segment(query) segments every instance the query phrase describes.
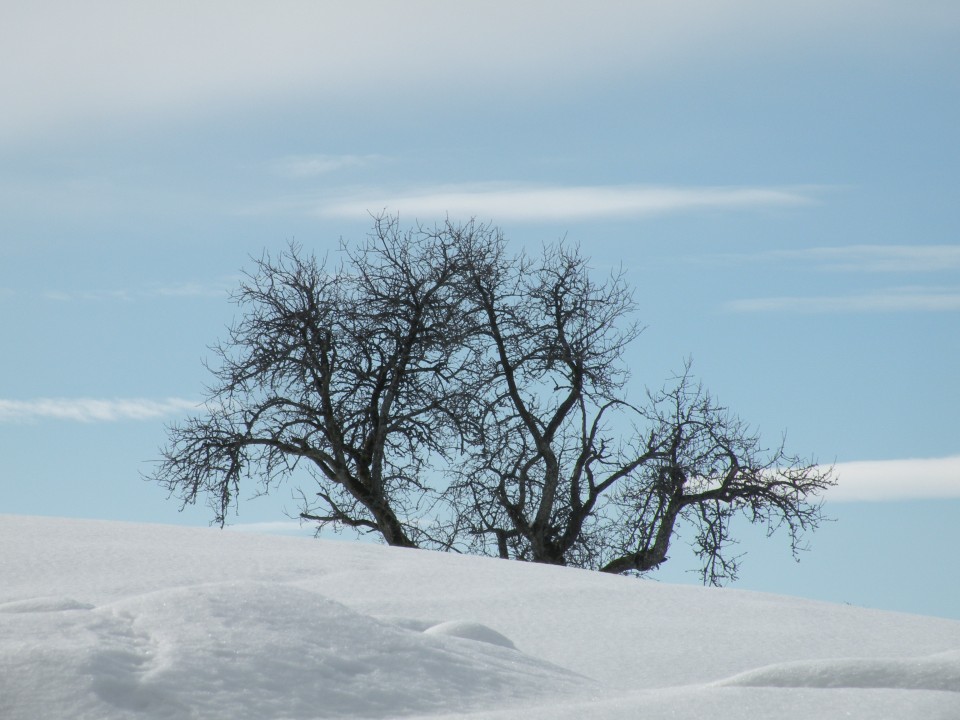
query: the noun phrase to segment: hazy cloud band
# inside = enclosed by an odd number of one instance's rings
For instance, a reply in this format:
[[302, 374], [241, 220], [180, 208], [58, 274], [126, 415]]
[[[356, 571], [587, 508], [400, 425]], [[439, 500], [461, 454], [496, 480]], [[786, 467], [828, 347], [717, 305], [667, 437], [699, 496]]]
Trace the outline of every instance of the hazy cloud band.
[[815, 201], [808, 190], [755, 187], [684, 187], [626, 185], [616, 186], [570, 186], [488, 185], [484, 186], [454, 186], [424, 189], [416, 192], [390, 194], [370, 192], [319, 203], [314, 212], [325, 217], [366, 217], [371, 213], [385, 211], [422, 219], [449, 216], [457, 218], [476, 217], [483, 219], [496, 218], [497, 222], [512, 221], [584, 220], [604, 218], [631, 217], [699, 210], [732, 210], [806, 205]]
[[960, 312], [960, 292], [954, 291], [905, 290], [897, 289], [891, 291], [845, 296], [786, 296], [735, 300], [724, 304], [727, 311], [739, 313], [788, 313], [811, 314], [847, 313], [910, 312]]
[[293, 0], [278, 4], [211, 1], [188, 5], [150, 0], [135, 3], [108, 0], [92, 3], [5, 3], [0, 32], [0, 90], [5, 112], [0, 115], [0, 142], [16, 143], [45, 129], [73, 128], [84, 120], [104, 127], [103, 118], [189, 115], [236, 104], [255, 107], [313, 94], [341, 100], [381, 96], [391, 88], [403, 88], [403, 93], [487, 95], [495, 87], [525, 94], [531, 85], [548, 88], [571, 82], [585, 85], [598, 78], [670, 74], [695, 55], [719, 63], [733, 54], [766, 60], [773, 53], [791, 55], [812, 43], [868, 53], [889, 60], [891, 47], [913, 55], [915, 48], [950, 41], [960, 19], [955, 3], [906, 3], [889, 0], [810, 0], [800, 3], [689, 0], [661, 3], [610, 1], [592, 3], [589, 13], [581, 3], [540, 0], [516, 3], [356, 0], [350, 4]]
[[798, 250], [773, 252], [766, 255], [775, 259], [812, 262], [823, 270], [849, 272], [887, 273], [927, 273], [960, 269], [960, 246], [944, 245], [874, 245], [860, 244], [843, 247], [820, 247]]
[[128, 399], [104, 399], [82, 398], [77, 399], [57, 398], [42, 398], [30, 400], [14, 400], [0, 399], [0, 422], [27, 422], [43, 420], [57, 420], [87, 423], [98, 422], [111, 422], [129, 420], [149, 420], [197, 409], [198, 404], [194, 401], [179, 398], [169, 398], [162, 400], [152, 400], [136, 398]]

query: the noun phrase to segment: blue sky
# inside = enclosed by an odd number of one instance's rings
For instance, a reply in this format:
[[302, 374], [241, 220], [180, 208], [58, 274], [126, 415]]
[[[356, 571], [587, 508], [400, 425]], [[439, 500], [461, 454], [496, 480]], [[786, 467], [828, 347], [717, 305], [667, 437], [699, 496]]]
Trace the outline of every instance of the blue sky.
[[[879, 607], [960, 617], [960, 434], [958, 428], [960, 325], [960, 7], [951, 1], [813, 0], [803, 3], [682, 0], [671, 2], [363, 2], [199, 3], [189, 9], [160, 2], [6, 3], [0, 13], [0, 244], [0, 512], [206, 524], [205, 508], [179, 509], [140, 477], [164, 440], [163, 428], [203, 397], [208, 349], [235, 316], [227, 296], [251, 258], [295, 239], [322, 255], [368, 232], [369, 212], [398, 211], [405, 222], [474, 217], [500, 224], [516, 250], [565, 237], [591, 256], [598, 273], [622, 265], [634, 287], [644, 333], [630, 352], [634, 394], [661, 383], [690, 356], [704, 385], [776, 444], [785, 431], [789, 448], [839, 465], [840, 484], [826, 502], [833, 522], [816, 534], [800, 565], [791, 562], [785, 540], [745, 532], [743, 577], [737, 586]], [[238, 524], [281, 521], [290, 495], [241, 503]], [[662, 578], [690, 582], [680, 543]]]

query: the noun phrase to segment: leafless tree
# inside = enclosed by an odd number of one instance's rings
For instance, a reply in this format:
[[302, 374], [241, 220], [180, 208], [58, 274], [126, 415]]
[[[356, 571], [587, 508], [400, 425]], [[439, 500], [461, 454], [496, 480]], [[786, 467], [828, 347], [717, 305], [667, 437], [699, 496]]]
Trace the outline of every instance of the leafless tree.
[[732, 553], [731, 521], [739, 515], [754, 523], [765, 524], [768, 534], [785, 527], [795, 557], [801, 548], [804, 532], [816, 529], [822, 520], [822, 493], [834, 483], [832, 470], [786, 452], [783, 441], [772, 451], [764, 448], [759, 437], [746, 423], [720, 405], [700, 385], [693, 382], [688, 361], [682, 374], [660, 391], [648, 394], [648, 402], [636, 411], [641, 430], [634, 433], [632, 442], [620, 455], [621, 468], [630, 468], [615, 484], [601, 529], [600, 569], [608, 572], [647, 571], [666, 561], [671, 540], [682, 528], [693, 533], [690, 542], [700, 561], [704, 584], [718, 584], [737, 577], [740, 557]]
[[689, 365], [675, 379], [634, 406], [625, 396], [629, 375], [623, 356], [642, 330], [632, 319], [635, 301], [622, 273], [595, 282], [580, 251], [559, 243], [536, 256], [508, 256], [500, 230], [474, 222], [400, 231], [397, 217], [380, 216], [365, 244], [342, 247], [342, 262], [332, 269], [295, 245], [275, 259], [264, 255], [234, 297], [243, 313], [217, 351], [205, 412], [169, 429], [169, 442], [152, 477], [187, 504], [205, 496], [221, 525], [245, 484], [262, 493], [293, 477], [303, 520], [377, 533], [387, 544], [464, 551], [620, 573], [650, 571], [666, 561], [672, 540], [685, 534], [700, 558], [704, 583], [719, 583], [736, 575], [739, 558], [731, 553], [733, 519], [740, 515], [773, 531], [785, 527], [794, 551], [822, 519], [818, 495], [833, 483], [831, 471], [779, 449], [766, 453], [757, 435], [693, 381]]
[[234, 296], [242, 314], [225, 341], [214, 348], [218, 363], [210, 368], [215, 379], [203, 414], [171, 427], [160, 463], [151, 477], [187, 504], [205, 496], [221, 526], [245, 482], [258, 492], [267, 492], [302, 468], [312, 476], [312, 483], [295, 489], [301, 500], [301, 518], [323, 525], [332, 524], [376, 532], [389, 544], [414, 547], [424, 542], [428, 524], [420, 521], [435, 499], [435, 489], [423, 481], [431, 464], [459, 447], [460, 401], [457, 377], [467, 357], [464, 338], [472, 326], [459, 285], [464, 259], [496, 241], [494, 233], [482, 226], [446, 226], [400, 232], [397, 218], [380, 216], [366, 243], [355, 249], [343, 246], [343, 261], [332, 269], [294, 244], [278, 258], [262, 257]]
[[595, 284], [579, 251], [561, 247], [548, 248], [537, 261], [524, 257], [475, 271], [468, 286], [484, 320], [473, 367], [474, 434], [449, 492], [460, 532], [470, 550], [502, 557], [592, 568], [612, 573], [649, 571], [665, 561], [671, 541], [681, 530], [694, 532], [692, 543], [701, 560], [704, 582], [717, 583], [736, 575], [738, 557], [730, 555], [730, 520], [739, 513], [772, 529], [785, 525], [795, 552], [804, 531], [816, 528], [822, 517], [816, 495], [832, 484], [831, 472], [779, 450], [767, 455], [745, 424], [716, 403], [701, 387], [693, 385], [688, 365], [673, 386], [648, 395], [645, 405], [633, 406], [623, 397], [628, 375], [623, 352], [641, 331], [630, 319], [634, 301], [621, 273]]

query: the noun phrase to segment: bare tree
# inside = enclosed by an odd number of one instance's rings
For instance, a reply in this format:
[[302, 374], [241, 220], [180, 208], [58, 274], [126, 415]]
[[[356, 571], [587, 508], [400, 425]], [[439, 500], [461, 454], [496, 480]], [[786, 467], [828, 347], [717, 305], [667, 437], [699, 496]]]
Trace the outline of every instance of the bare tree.
[[218, 347], [205, 412], [169, 429], [169, 440], [153, 478], [187, 504], [205, 496], [221, 525], [245, 484], [264, 494], [294, 476], [302, 520], [377, 533], [387, 544], [464, 551], [620, 573], [649, 571], [665, 561], [673, 539], [688, 532], [707, 584], [735, 577], [739, 559], [730, 553], [733, 520], [738, 514], [773, 531], [785, 526], [794, 551], [822, 519], [818, 494], [833, 483], [831, 471], [778, 449], [766, 453], [757, 435], [694, 382], [689, 369], [635, 406], [624, 396], [629, 377], [623, 353], [639, 335], [632, 294], [621, 273], [596, 283], [579, 251], [562, 245], [547, 247], [539, 257], [508, 257], [500, 230], [476, 222], [400, 232], [397, 218], [380, 216], [367, 242], [354, 249], [344, 245], [342, 263], [331, 269], [295, 245], [276, 259], [264, 255], [234, 297], [243, 314]]
[[[601, 429], [604, 412], [620, 402], [612, 396], [626, 381], [626, 370], [618, 364], [624, 348], [640, 331], [634, 324], [617, 325], [632, 308], [630, 294], [619, 276], [601, 287], [591, 282], [583, 259], [560, 248], [547, 248], [540, 263], [523, 256], [512, 262], [501, 258], [499, 267], [475, 268], [468, 287], [483, 319], [473, 372], [476, 423], [467, 450], [469, 457], [452, 488], [458, 519], [467, 521], [473, 551], [496, 550], [496, 555], [549, 563], [569, 563], [572, 553], [583, 555], [584, 525], [591, 517], [602, 489], [592, 495], [588, 485], [596, 451], [590, 438]], [[584, 555], [575, 564], [589, 564]], [[590, 424], [590, 410], [597, 411]]]
[[474, 425], [468, 455], [449, 491], [459, 531], [471, 551], [539, 562], [576, 565], [615, 573], [651, 571], [666, 560], [671, 541], [682, 530], [694, 530], [693, 545], [701, 560], [704, 582], [717, 583], [736, 576], [737, 556], [730, 556], [730, 520], [739, 513], [772, 529], [785, 525], [795, 552], [804, 531], [816, 528], [822, 517], [816, 495], [832, 484], [830, 471], [779, 450], [765, 455], [758, 438], [691, 380], [689, 365], [674, 386], [649, 395], [644, 406], [631, 406], [622, 395], [629, 376], [622, 355], [641, 330], [629, 319], [634, 304], [621, 273], [600, 284], [591, 281], [586, 262], [575, 249], [552, 247], [535, 261], [525, 257], [474, 270], [469, 287], [484, 320], [473, 370]]
[[786, 452], [783, 442], [772, 451], [763, 448], [758, 434], [750, 429], [746, 423], [720, 405], [691, 377], [689, 361], [681, 375], [671, 384], [656, 393], [648, 393], [648, 403], [636, 411], [643, 429], [620, 456], [621, 467], [630, 471], [617, 478], [601, 529], [602, 549], [600, 569], [607, 572], [647, 571], [665, 562], [671, 540], [682, 527], [693, 532], [691, 544], [700, 561], [704, 584], [716, 584], [736, 578], [740, 557], [729, 553], [735, 542], [731, 535], [731, 521], [738, 515], [767, 527], [768, 536], [782, 527], [786, 529], [795, 558], [802, 546], [803, 533], [817, 528], [822, 520], [822, 492], [835, 483], [830, 469]]
[[458, 285], [466, 256], [493, 242], [494, 234], [482, 226], [445, 227], [400, 232], [397, 218], [380, 216], [367, 242], [355, 250], [343, 246], [343, 263], [331, 270], [294, 244], [278, 258], [262, 257], [234, 297], [243, 314], [226, 341], [214, 348], [217, 358], [205, 414], [169, 428], [169, 442], [152, 477], [186, 504], [206, 496], [221, 526], [245, 483], [265, 493], [303, 467], [312, 477], [312, 486], [298, 486], [302, 519], [377, 532], [389, 545], [416, 546], [426, 539], [422, 516], [435, 500], [436, 490], [422, 480], [431, 464], [459, 446], [458, 377], [466, 358], [464, 337], [472, 326]]

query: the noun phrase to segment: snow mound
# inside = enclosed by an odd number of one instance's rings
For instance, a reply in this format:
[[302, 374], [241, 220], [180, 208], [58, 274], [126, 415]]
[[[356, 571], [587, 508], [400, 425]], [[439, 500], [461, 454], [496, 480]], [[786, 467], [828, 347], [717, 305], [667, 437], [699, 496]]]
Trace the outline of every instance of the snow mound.
[[954, 720], [960, 717], [960, 623], [739, 591], [677, 586], [560, 567], [351, 543], [225, 533], [215, 530], [0, 515], [0, 720], [291, 720], [404, 718], [408, 720], [800, 720], [843, 717], [849, 720]]
[[771, 665], [742, 673], [716, 684], [724, 686], [786, 688], [815, 688], [819, 689], [838, 688], [925, 690], [955, 692], [960, 693], [960, 651], [950, 651], [929, 656], [913, 658], [857, 658], [796, 661]]
[[[50, 622], [51, 603], [36, 603], [32, 614], [26, 608], [18, 613], [20, 643], [0, 646], [0, 697], [12, 704], [0, 707], [3, 718], [29, 720], [44, 716], [43, 708], [31, 706], [30, 698], [41, 698], [74, 718], [169, 717], [223, 718], [231, 720], [275, 718], [383, 718], [453, 710], [465, 712], [534, 702], [547, 696], [569, 695], [572, 687], [585, 684], [567, 671], [490, 642], [464, 644], [441, 633], [415, 633], [354, 611], [315, 592], [278, 584], [247, 581], [166, 589], [116, 601], [83, 613], [62, 613], [57, 622]], [[464, 633], [503, 639], [496, 631], [467, 623], [453, 623], [452, 635], [462, 624]], [[14, 670], [18, 667], [44, 668], [40, 676], [32, 679]]]
[[427, 635], [442, 635], [486, 643], [515, 650], [515, 645], [511, 640], [500, 633], [481, 623], [462, 621], [449, 621], [431, 626], [424, 631]]

